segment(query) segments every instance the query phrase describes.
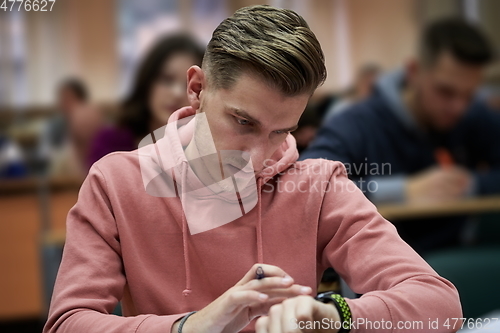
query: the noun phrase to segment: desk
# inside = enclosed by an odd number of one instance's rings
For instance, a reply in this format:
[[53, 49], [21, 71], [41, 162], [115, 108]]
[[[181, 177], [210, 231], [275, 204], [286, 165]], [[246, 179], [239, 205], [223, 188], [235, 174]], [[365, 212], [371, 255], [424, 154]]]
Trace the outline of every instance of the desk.
[[463, 200], [440, 203], [412, 204], [386, 204], [378, 206], [378, 210], [387, 220], [400, 220], [416, 218], [420, 218], [442, 216], [446, 216], [462, 214], [469, 214], [495, 212], [500, 212], [500, 196], [486, 196], [484, 197], [467, 199]]
[[[0, 319], [6, 319], [41, 316], [44, 312], [40, 252], [41, 238], [42, 228], [40, 208], [40, 179], [28, 178], [29, 179], [0, 181], [0, 272]], [[66, 217], [69, 210], [77, 201], [77, 192], [81, 182], [73, 178], [55, 178], [47, 182], [49, 207], [48, 214], [50, 218], [48, 226], [52, 233], [64, 234]]]
[[[42, 180], [38, 178], [32, 177], [27, 178], [7, 180], [0, 180], [0, 196], [9, 195], [9, 196], [22, 193], [36, 193], [39, 189], [41, 185]], [[78, 190], [84, 180], [76, 177], [69, 177], [65, 176], [63, 177], [55, 177], [48, 180], [47, 183], [48, 188], [52, 191], [71, 189]]]
[[[378, 210], [387, 220], [401, 220], [415, 218], [420, 218], [440, 216], [446, 216], [460, 214], [472, 214], [494, 212], [500, 212], [500, 196], [488, 196], [485, 197], [440, 203], [430, 204], [387, 204], [378, 206]], [[65, 233], [64, 229], [59, 227], [64, 226], [64, 221], [62, 221], [62, 215], [59, 215], [58, 224], [55, 230], [51, 230], [42, 237], [47, 244], [58, 245], [63, 245], [65, 240]], [[67, 194], [57, 197], [58, 202], [62, 204], [58, 209], [59, 213], [63, 214], [62, 210], [71, 206], [76, 200], [76, 195], [68, 192]]]

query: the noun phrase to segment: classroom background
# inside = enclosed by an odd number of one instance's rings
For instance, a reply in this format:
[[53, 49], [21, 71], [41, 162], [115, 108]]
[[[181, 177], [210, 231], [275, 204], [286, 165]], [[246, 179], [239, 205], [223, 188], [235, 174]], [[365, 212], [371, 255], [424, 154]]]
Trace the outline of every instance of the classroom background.
[[[328, 78], [313, 96], [295, 134], [299, 149], [305, 149], [314, 138], [326, 112], [343, 99], [360, 100], [368, 96], [378, 76], [403, 66], [415, 52], [419, 34], [426, 23], [441, 17], [457, 16], [479, 25], [496, 48], [500, 51], [500, 2], [495, 0], [266, 0], [55, 0], [52, 11], [42, 12], [19, 10], [0, 10], [0, 332], [40, 332], [45, 319], [64, 241], [66, 215], [77, 199], [78, 190], [88, 168], [90, 150], [101, 148], [95, 139], [102, 130], [120, 122], [123, 102], [131, 88], [140, 61], [153, 45], [166, 36], [183, 33], [203, 48], [220, 22], [239, 8], [255, 4], [267, 4], [294, 10], [304, 17], [318, 38], [325, 54]], [[377, 205], [381, 214], [389, 220], [399, 223], [417, 223], [414, 218], [423, 219], [460, 214], [467, 215], [475, 229], [473, 235], [460, 247], [438, 252], [426, 257], [436, 270], [456, 284], [460, 291], [466, 317], [482, 317], [500, 309], [500, 196], [493, 195], [450, 202], [421, 204], [387, 203]], [[500, 114], [500, 68], [498, 60], [487, 69], [481, 92], [492, 109]], [[332, 271], [324, 280], [322, 288], [349, 291]], [[499, 139], [488, 144], [500, 145]]]

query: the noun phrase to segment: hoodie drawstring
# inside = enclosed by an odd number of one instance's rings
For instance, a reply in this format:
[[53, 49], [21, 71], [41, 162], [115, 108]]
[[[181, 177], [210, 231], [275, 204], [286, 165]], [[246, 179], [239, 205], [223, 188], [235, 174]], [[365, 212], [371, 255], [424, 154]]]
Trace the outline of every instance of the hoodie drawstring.
[[[191, 274], [189, 257], [188, 240], [188, 230], [187, 220], [183, 208], [183, 198], [182, 194], [185, 190], [185, 186], [188, 164], [184, 163], [185, 166], [183, 172], [184, 174], [181, 178], [181, 191], [177, 193], [181, 201], [182, 211], [182, 223], [183, 245], [183, 250], [185, 269], [185, 288], [182, 293], [184, 296], [188, 296], [192, 293], [191, 286]], [[256, 226], [257, 244], [257, 259], [258, 263], [264, 263], [263, 254], [262, 227], [262, 196], [261, 194], [263, 179], [259, 177], [257, 190], [258, 198], [258, 217]]]
[[185, 206], [183, 202], [183, 196], [181, 196], [184, 191], [186, 191], [185, 183], [185, 179], [187, 175], [188, 162], [183, 163], [184, 167], [183, 174], [181, 177], [181, 192], [179, 193], [179, 197], [181, 201], [182, 211], [182, 223], [183, 245], [183, 250], [185, 269], [185, 288], [182, 293], [184, 296], [188, 296], [192, 293], [191, 286], [191, 273], [189, 259], [188, 238], [187, 240], [188, 234], [187, 227], [187, 220], [184, 211]]
[[263, 255], [262, 234], [262, 204], [261, 191], [263, 179], [259, 177], [258, 182], [258, 186], [257, 190], [258, 194], [258, 217], [256, 229], [257, 239], [257, 253], [258, 263], [263, 263]]

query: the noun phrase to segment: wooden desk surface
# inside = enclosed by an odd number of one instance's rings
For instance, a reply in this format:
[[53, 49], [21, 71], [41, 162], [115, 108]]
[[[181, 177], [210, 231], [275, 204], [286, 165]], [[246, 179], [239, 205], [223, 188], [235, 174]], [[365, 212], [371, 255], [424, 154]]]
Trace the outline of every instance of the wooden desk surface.
[[[40, 252], [41, 243], [46, 239], [39, 239], [42, 232], [40, 216], [40, 202], [38, 193], [32, 189], [36, 184], [27, 180], [23, 182], [13, 182], [8, 185], [14, 186], [14, 191], [9, 191], [4, 195], [0, 195], [0, 312], [0, 320], [18, 318], [36, 317], [43, 315], [44, 311], [42, 282], [42, 266]], [[65, 225], [66, 217], [70, 208], [77, 202], [77, 187], [67, 189], [66, 184], [62, 188], [50, 193], [49, 201], [50, 227], [50, 234], [58, 235], [57, 244], [64, 244]]]
[[[42, 180], [40, 178], [32, 177], [27, 177], [27, 178], [7, 180], [0, 180], [0, 195], [14, 195], [24, 193], [34, 193], [40, 188]], [[67, 190], [69, 189], [78, 190], [84, 180], [79, 178], [73, 177], [64, 176], [62, 177], [54, 177], [47, 180], [47, 187], [51, 190]]]
[[412, 204], [387, 204], [378, 206], [378, 210], [387, 220], [402, 220], [406, 219], [454, 215], [465, 214], [485, 213], [490, 212], [500, 212], [500, 196], [486, 196], [484, 197], [467, 199], [463, 200], [440, 203]]
[[[472, 214], [492, 212], [500, 212], [500, 195], [498, 196], [491, 196], [443, 203], [429, 204], [388, 204], [378, 206], [378, 210], [387, 220], [401, 220], [415, 218], [419, 218], [454, 215], [459, 214]], [[59, 220], [63, 222], [43, 236], [44, 243], [56, 245], [56, 244], [63, 245], [65, 240], [65, 233], [63, 220], [64, 214], [61, 213]], [[76, 200], [76, 194], [69, 192], [59, 196], [58, 200], [62, 205], [64, 210], [70, 207]]]

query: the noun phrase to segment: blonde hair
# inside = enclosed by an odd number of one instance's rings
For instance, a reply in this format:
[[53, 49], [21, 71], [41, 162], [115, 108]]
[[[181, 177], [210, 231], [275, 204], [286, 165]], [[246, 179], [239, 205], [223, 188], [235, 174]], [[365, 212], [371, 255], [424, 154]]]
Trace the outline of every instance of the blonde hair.
[[311, 93], [326, 80], [326, 70], [324, 62], [324, 56], [320, 44], [304, 19], [299, 15], [291, 10], [275, 8], [267, 5], [258, 5], [239, 9], [230, 17], [224, 20], [215, 30], [205, 52], [202, 66], [206, 74], [209, 84], [216, 88], [229, 89], [243, 72], [253, 73], [258, 75], [264, 79], [266, 83], [282, 92], [286, 96], [294, 96], [306, 93]]

